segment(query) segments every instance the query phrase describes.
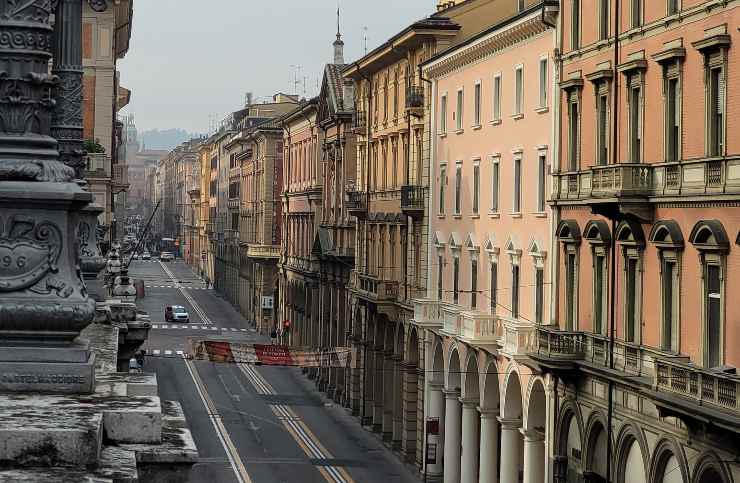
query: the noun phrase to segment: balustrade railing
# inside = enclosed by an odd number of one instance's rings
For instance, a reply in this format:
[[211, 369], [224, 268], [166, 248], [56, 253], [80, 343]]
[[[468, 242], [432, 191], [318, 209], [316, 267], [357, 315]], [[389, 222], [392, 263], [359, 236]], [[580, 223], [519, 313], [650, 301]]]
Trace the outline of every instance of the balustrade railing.
[[693, 399], [700, 404], [708, 404], [735, 411], [740, 410], [738, 395], [740, 383], [740, 378], [734, 375], [730, 375], [712, 371], [694, 366], [686, 363], [680, 363], [668, 360], [656, 360], [654, 384], [657, 390], [671, 393]]

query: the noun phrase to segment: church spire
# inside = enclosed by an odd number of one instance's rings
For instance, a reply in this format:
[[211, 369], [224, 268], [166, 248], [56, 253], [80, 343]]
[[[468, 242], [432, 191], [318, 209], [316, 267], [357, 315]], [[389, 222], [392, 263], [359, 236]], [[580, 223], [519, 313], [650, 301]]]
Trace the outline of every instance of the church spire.
[[344, 64], [343, 47], [345, 43], [341, 40], [340, 23], [340, 10], [338, 5], [337, 10], [337, 26], [336, 39], [333, 43], [334, 51], [334, 64]]

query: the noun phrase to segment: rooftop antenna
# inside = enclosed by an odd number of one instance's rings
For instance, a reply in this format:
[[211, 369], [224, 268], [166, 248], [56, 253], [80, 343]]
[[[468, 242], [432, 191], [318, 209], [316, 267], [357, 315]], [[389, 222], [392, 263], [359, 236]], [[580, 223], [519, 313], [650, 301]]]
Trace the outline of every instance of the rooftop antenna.
[[300, 83], [298, 79], [298, 74], [301, 70], [301, 66], [299, 65], [293, 65], [289, 66], [293, 69], [293, 91], [291, 91], [295, 94], [299, 93], [298, 87]]
[[303, 91], [304, 97], [306, 94], [306, 86], [307, 76], [303, 76]]
[[367, 34], [368, 28], [369, 27], [365, 26], [363, 28], [364, 34], [363, 32], [364, 46], [364, 51], [365, 55], [366, 55], [368, 51], [367, 42], [368, 38]]

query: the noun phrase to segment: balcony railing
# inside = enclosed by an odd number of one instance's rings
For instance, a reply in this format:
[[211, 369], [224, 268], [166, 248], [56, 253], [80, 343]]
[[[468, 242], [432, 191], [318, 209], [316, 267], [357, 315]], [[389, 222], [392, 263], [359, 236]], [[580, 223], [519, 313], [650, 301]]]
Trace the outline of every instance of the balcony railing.
[[412, 322], [416, 325], [427, 328], [440, 328], [442, 325], [442, 312], [441, 310], [442, 304], [439, 300], [423, 299], [416, 299], [414, 306], [414, 318]]
[[92, 177], [110, 177], [110, 169], [111, 165], [110, 158], [106, 154], [100, 153], [89, 153], [87, 156], [87, 163], [86, 170]]
[[355, 131], [360, 134], [364, 133], [367, 127], [367, 115], [365, 111], [361, 110], [356, 110], [353, 115], [353, 127]]
[[502, 319], [503, 343], [502, 352], [512, 357], [528, 355], [535, 350], [537, 345], [536, 338], [536, 325], [530, 322], [512, 319]]
[[399, 285], [398, 281], [378, 277], [371, 275], [354, 272], [356, 273], [355, 288], [376, 302], [391, 301], [395, 301], [398, 297], [399, 289]]
[[460, 337], [472, 344], [497, 344], [501, 341], [504, 334], [503, 325], [498, 317], [494, 314], [488, 314], [476, 312], [461, 312], [460, 316], [461, 320]]
[[425, 208], [425, 187], [412, 185], [403, 185], [401, 192], [401, 207], [402, 211], [411, 216], [423, 215]]
[[240, 205], [240, 199], [238, 198], [229, 198], [227, 202], [227, 205], [229, 209], [239, 209]]
[[462, 320], [458, 309], [457, 309], [452, 306], [443, 306], [442, 311], [442, 316], [443, 324], [442, 331], [448, 335], [457, 336], [461, 335], [462, 329]]
[[580, 360], [584, 358], [584, 335], [580, 332], [574, 332], [562, 331], [556, 326], [550, 327], [545, 326], [537, 328], [537, 354], [551, 359], [560, 360]]
[[665, 360], [656, 360], [654, 381], [656, 389], [662, 392], [668, 392], [695, 400], [699, 404], [710, 404], [722, 408], [736, 411], [740, 409], [738, 398], [740, 379], [736, 376], [711, 371], [688, 364]]
[[366, 216], [368, 208], [367, 197], [367, 193], [360, 191], [347, 191], [346, 207], [350, 215], [360, 218], [364, 218]]
[[280, 245], [265, 245], [249, 244], [247, 250], [247, 255], [249, 258], [262, 259], [279, 259], [280, 255]]
[[112, 183], [118, 187], [123, 189], [127, 189], [129, 185], [128, 178], [128, 165], [124, 164], [116, 164], [112, 166]]
[[424, 105], [424, 91], [423, 87], [419, 86], [410, 86], [406, 88], [406, 92], [405, 107], [409, 110], [413, 110], [422, 109]]

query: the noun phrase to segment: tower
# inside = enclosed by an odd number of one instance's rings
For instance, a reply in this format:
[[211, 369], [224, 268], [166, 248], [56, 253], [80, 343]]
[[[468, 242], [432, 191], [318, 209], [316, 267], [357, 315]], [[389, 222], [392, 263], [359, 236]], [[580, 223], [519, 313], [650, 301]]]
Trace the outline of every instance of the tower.
[[344, 60], [343, 51], [344, 43], [341, 39], [340, 26], [340, 10], [338, 6], [337, 11], [337, 26], [336, 39], [333, 43], [334, 51], [334, 64], [344, 64]]

